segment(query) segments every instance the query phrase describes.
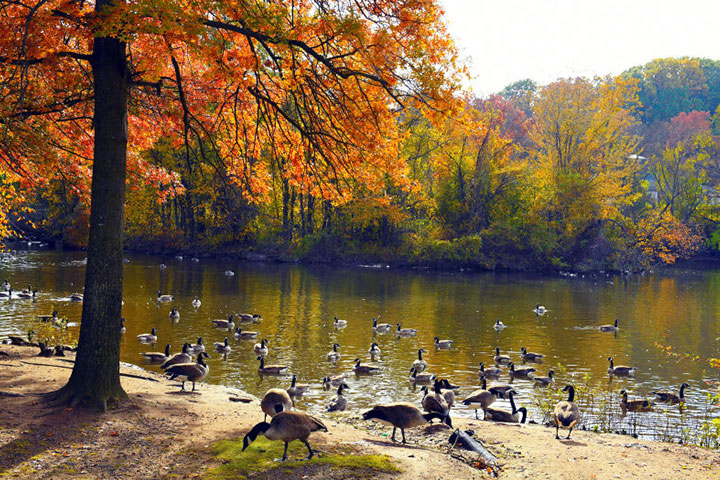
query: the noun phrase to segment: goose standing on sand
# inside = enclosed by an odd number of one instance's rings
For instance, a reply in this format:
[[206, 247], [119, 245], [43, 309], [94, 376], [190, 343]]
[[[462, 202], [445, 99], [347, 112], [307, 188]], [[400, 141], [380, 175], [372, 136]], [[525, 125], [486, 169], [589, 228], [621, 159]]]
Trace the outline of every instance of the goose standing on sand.
[[155, 343], [157, 340], [157, 331], [156, 327], [151, 328], [151, 333], [146, 333], [137, 335], [138, 340], [142, 343]]
[[608, 369], [608, 373], [614, 375], [623, 376], [632, 375], [637, 369], [636, 367], [632, 367], [621, 365], [615, 366], [612, 355], [608, 359], [610, 365]]
[[426, 369], [427, 365], [426, 361], [422, 358], [422, 354], [426, 352], [426, 351], [422, 348], [418, 350], [418, 358], [413, 362], [412, 366], [416, 371], [418, 373], [422, 372]]
[[391, 439], [395, 443], [395, 437], [396, 429], [400, 428], [402, 435], [402, 443], [406, 443], [405, 433], [405, 429], [423, 425], [434, 419], [438, 419], [444, 422], [452, 428], [452, 423], [449, 414], [445, 415], [441, 413], [435, 412], [423, 414], [416, 406], [408, 403], [391, 403], [393, 404], [379, 405], [374, 407], [368, 411], [363, 413], [363, 419], [368, 420], [376, 420], [382, 423], [393, 426], [393, 431]]
[[173, 296], [169, 294], [162, 294], [161, 290], [158, 290], [157, 295], [157, 301], [160, 302], [168, 302], [173, 301]]
[[433, 392], [429, 392], [427, 387], [422, 388], [424, 392], [426, 392], [421, 402], [424, 410], [428, 413], [438, 412], [436, 413], [446, 414], [449, 412], [450, 408], [444, 396], [441, 391], [441, 383], [435, 380], [433, 387]]
[[574, 401], [575, 391], [573, 385], [566, 385], [562, 390], [569, 392], [568, 400], [559, 402], [556, 406], [554, 411], [554, 415], [556, 426], [556, 439], [560, 439], [559, 434], [559, 428], [568, 429], [570, 430], [566, 439], [569, 439], [573, 428], [580, 420], [580, 413], [578, 408]]
[[608, 332], [616, 332], [619, 330], [618, 323], [618, 319], [615, 319], [614, 325], [610, 325], [608, 324], [599, 326], [599, 330], [601, 331]]
[[470, 406], [474, 406], [476, 419], [479, 419], [477, 412], [478, 408], [485, 410], [495, 401], [496, 397], [490, 392], [487, 389], [486, 379], [483, 377], [482, 384], [482, 388], [474, 391], [466, 398], [462, 402], [463, 405]]
[[327, 408], [327, 412], [340, 411], [346, 411], [348, 403], [347, 398], [343, 394], [343, 389], [350, 389], [346, 383], [341, 383], [338, 388], [337, 393], [330, 401]]
[[449, 409], [453, 407], [456, 398], [454, 390], [460, 387], [459, 386], [451, 385], [447, 379], [440, 380], [441, 392], [447, 403]]
[[165, 370], [165, 374], [170, 380], [177, 379], [182, 381], [181, 391], [184, 391], [184, 383], [187, 381], [191, 381], [193, 385], [192, 391], [195, 391], [195, 384], [205, 378], [209, 371], [209, 366], [203, 361], [203, 357], [210, 358], [208, 354], [202, 351], [198, 356], [196, 363], [183, 363], [172, 365]]
[[[516, 394], [515, 390], [509, 390], [507, 393], [511, 406], [512, 410], [511, 412], [501, 409], [496, 409], [491, 407], [485, 408], [485, 420], [500, 422], [515, 423], [525, 423], [526, 419], [527, 411], [525, 407], [517, 408], [512, 395]], [[520, 413], [522, 413], [522, 418], [520, 419]]]
[[340, 358], [340, 354], [337, 350], [340, 346], [339, 344], [335, 343], [334, 342], [332, 350], [328, 352], [326, 356], [328, 360], [328, 361], [335, 362]]
[[140, 355], [143, 356], [146, 361], [150, 363], [162, 363], [166, 361], [170, 356], [170, 350], [171, 346], [168, 342], [166, 345], [164, 353], [160, 352], [141, 352]]
[[263, 355], [267, 355], [267, 354], [269, 350], [267, 346], [268, 342], [269, 343], [267, 339], [263, 338], [260, 343], [256, 343], [254, 346], [254, 351], [256, 354]]
[[269, 440], [280, 440], [284, 442], [285, 446], [282, 461], [286, 461], [289, 442], [295, 440], [299, 440], [304, 443], [308, 450], [309, 454], [307, 459], [313, 458], [314, 453], [308, 441], [309, 436], [312, 432], [319, 431], [323, 431], [327, 432], [327, 427], [319, 420], [303, 412], [295, 411], [283, 411], [274, 416], [270, 423], [262, 422], [257, 424], [247, 433], [243, 439], [243, 452], [255, 440], [257, 436], [262, 434]]
[[689, 387], [689, 384], [685, 383], [682, 383], [679, 388], [679, 393], [677, 394], [670, 392], [664, 391], [654, 392], [656, 391], [650, 392], [658, 397], [658, 401], [671, 403], [672, 404], [677, 404], [685, 401], [684, 389]]
[[392, 325], [387, 323], [383, 323], [379, 324], [377, 322], [377, 318], [373, 318], [373, 330], [378, 333], [388, 333], [392, 329]]
[[286, 390], [275, 388], [270, 388], [265, 394], [261, 400], [260, 404], [261, 410], [265, 413], [264, 421], [266, 421], [268, 415], [272, 417], [283, 411], [290, 411], [293, 405], [291, 397]]

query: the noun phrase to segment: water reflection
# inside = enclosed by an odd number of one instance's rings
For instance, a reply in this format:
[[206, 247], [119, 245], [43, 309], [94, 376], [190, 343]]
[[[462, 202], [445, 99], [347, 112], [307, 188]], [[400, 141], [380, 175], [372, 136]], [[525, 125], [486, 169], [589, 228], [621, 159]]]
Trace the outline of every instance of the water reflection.
[[[671, 275], [638, 277], [537, 278], [510, 274], [453, 275], [384, 270], [357, 270], [254, 263], [248, 264], [228, 259], [189, 261], [185, 259], [129, 255], [124, 268], [124, 312], [126, 332], [122, 340], [122, 361], [138, 363], [147, 346], [139, 343], [136, 336], [157, 329], [157, 343], [179, 347], [188, 342], [195, 353], [208, 349], [212, 356], [206, 382], [227, 384], [260, 396], [270, 387], [289, 388], [292, 373], [310, 389], [297, 400], [299, 407], [312, 412], [324, 409], [343, 377], [351, 388], [343, 393], [349, 403], [348, 411], [356, 411], [384, 401], [420, 401], [419, 391], [409, 369], [419, 360], [427, 363], [427, 371], [462, 386], [461, 396], [481, 386], [480, 363], [491, 384], [510, 385], [518, 392], [515, 401], [529, 409], [529, 420], [543, 421], [534, 400], [540, 392], [584, 379], [607, 388], [601, 402], [613, 408], [603, 412], [587, 411], [591, 420], [619, 430], [637, 430], [638, 415], [653, 415], [665, 426], [669, 418], [679, 424], [690, 415], [705, 414], [707, 366], [699, 362], [677, 362], [663, 353], [655, 344], [672, 345], [675, 351], [705, 357], [717, 356], [720, 304], [720, 271], [675, 272]], [[0, 262], [0, 277], [17, 286], [32, 285], [38, 290], [34, 299], [0, 299], [0, 336], [26, 332], [35, 316], [56, 310], [77, 326], [83, 304], [71, 301], [71, 295], [82, 290], [85, 254], [42, 251], [4, 256]], [[650, 396], [650, 391], [675, 389], [683, 382], [688, 382], [686, 410], [662, 405], [649, 414], [628, 412], [622, 417], [619, 391], [624, 388], [633, 396]], [[551, 367], [556, 372], [554, 386], [536, 390], [534, 379], [509, 376], [508, 362], [536, 369], [532, 376], [545, 376]], [[607, 357], [612, 356], [617, 363], [637, 367], [634, 377], [609, 377]], [[258, 371], [260, 354], [266, 365], [287, 365], [286, 374], [270, 375]], [[355, 375], [356, 358], [362, 366], [378, 366], [382, 372], [374, 375]], [[523, 350], [542, 356], [543, 368], [521, 356]], [[214, 353], [214, 342], [224, 343], [228, 336], [228, 352]], [[454, 415], [475, 416], [471, 408], [456, 407]], [[612, 325], [619, 319], [617, 330], [601, 332], [600, 325]], [[437, 341], [452, 340], [451, 348], [438, 348]], [[373, 355], [367, 350], [374, 341], [381, 354]], [[499, 319], [505, 328], [493, 328]]]

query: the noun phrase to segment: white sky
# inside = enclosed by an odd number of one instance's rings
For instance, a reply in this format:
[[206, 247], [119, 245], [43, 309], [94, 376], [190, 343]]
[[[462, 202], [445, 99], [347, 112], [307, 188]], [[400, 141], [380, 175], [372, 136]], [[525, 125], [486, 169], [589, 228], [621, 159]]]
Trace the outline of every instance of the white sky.
[[445, 9], [449, 33], [455, 38], [461, 57], [466, 58], [473, 78], [471, 86], [476, 96], [485, 96], [499, 91], [509, 83], [530, 77], [541, 85], [562, 77], [618, 74], [632, 66], [646, 63], [656, 58], [689, 56], [710, 58], [720, 60], [720, 0], [439, 0]]

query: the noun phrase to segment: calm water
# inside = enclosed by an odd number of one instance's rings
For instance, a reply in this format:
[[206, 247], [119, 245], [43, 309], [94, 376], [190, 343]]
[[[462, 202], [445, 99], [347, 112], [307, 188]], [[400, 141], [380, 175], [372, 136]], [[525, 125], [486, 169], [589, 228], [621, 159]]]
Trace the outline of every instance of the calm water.
[[[460, 398], [478, 386], [478, 363], [492, 366], [495, 346], [521, 364], [520, 347], [545, 354], [544, 364], [534, 365], [542, 375], [560, 363], [567, 371], [558, 377], [559, 387], [583, 374], [615, 395], [622, 387], [641, 397], [661, 388], [676, 391], [679, 384], [687, 381], [688, 411], [697, 416], [706, 411], [708, 389], [705, 380], [716, 380], [718, 375], [701, 363], [679, 362], [664, 355], [654, 344], [672, 345], [675, 351], [707, 357], [719, 355], [720, 271], [673, 271], [671, 275], [538, 278], [515, 274], [435, 274], [367, 268], [341, 269], [203, 259], [196, 263], [173, 258], [130, 255], [125, 265], [123, 314], [128, 323], [122, 342], [122, 361], [141, 364], [140, 351], [161, 350], [170, 342], [173, 352], [202, 336], [210, 349], [210, 373], [205, 382], [235, 386], [258, 396], [271, 387], [289, 387], [289, 377], [258, 377], [254, 341], [231, 341], [232, 352], [225, 358], [211, 351], [213, 342], [223, 340], [226, 332], [213, 328], [210, 319], [226, 318], [233, 312], [260, 313], [264, 321], [247, 327], [269, 340], [267, 363], [288, 364], [300, 383], [311, 383], [312, 390], [298, 401], [298, 408], [320, 412], [334, 392], [321, 390], [321, 377], [349, 371], [347, 396], [354, 413], [379, 402], [400, 401], [420, 402], [421, 394], [408, 380], [410, 366], [423, 346], [429, 371], [463, 386]], [[84, 252], [28, 251], [0, 259], [0, 280], [7, 278], [17, 288], [31, 284], [40, 290], [35, 301], [16, 299], [0, 302], [0, 337], [27, 331], [35, 315], [57, 310], [75, 324], [80, 321], [81, 304], [69, 302], [69, 294], [82, 291], [84, 275]], [[384, 368], [381, 376], [357, 377], [351, 373], [355, 357], [369, 363], [372, 318], [417, 329], [417, 337], [399, 338], [390, 333], [374, 337], [383, 352], [376, 362]], [[528, 407], [531, 419], [540, 420], [540, 413], [533, 403], [536, 393], [531, 380], [514, 380], [518, 403]], [[612, 355], [617, 363], [638, 367], [635, 378], [607, 380], [607, 357]], [[137, 343], [136, 335], [148, 332], [154, 326], [158, 328], [158, 344], [154, 347]], [[597, 325], [611, 323], [619, 317], [621, 330], [616, 334], [599, 332]], [[452, 350], [435, 350], [433, 336], [455, 340]], [[341, 359], [334, 365], [325, 359], [334, 342], [340, 344]], [[641, 417], [634, 413], [616, 423], [615, 428], [628, 428]], [[175, 296], [174, 302], [158, 304], [155, 299], [159, 289]], [[333, 327], [333, 316], [348, 320], [347, 328], [337, 330]], [[474, 411], [459, 405], [453, 415], [471, 417]], [[172, 307], [180, 311], [181, 319], [173, 324], [167, 316]], [[538, 301], [550, 311], [541, 317], [532, 312]], [[509, 326], [498, 333], [492, 326], [497, 317]], [[190, 305], [196, 294], [203, 302], [197, 310]], [[657, 423], [668, 424], [664, 414], [653, 414]], [[229, 268], [237, 273], [230, 278], [222, 273]], [[674, 408], [669, 410], [672, 419], [678, 416]], [[510, 381], [504, 374], [499, 383]]]

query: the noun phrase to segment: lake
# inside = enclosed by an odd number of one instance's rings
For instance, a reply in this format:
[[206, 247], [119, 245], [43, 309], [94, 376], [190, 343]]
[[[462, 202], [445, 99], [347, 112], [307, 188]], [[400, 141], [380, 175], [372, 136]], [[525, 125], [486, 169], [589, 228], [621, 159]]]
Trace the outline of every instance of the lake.
[[[410, 367], [420, 347], [426, 349], [427, 370], [463, 387], [457, 394], [461, 399], [479, 385], [478, 363], [492, 366], [496, 346], [521, 366], [520, 347], [545, 355], [543, 364], [532, 364], [544, 377], [550, 368], [557, 370], [557, 387], [581, 381], [595, 386], [613, 408], [607, 429], [633, 432], [648, 437], [664, 439], [697, 436], [695, 418], [718, 413], [708, 406], [709, 381], [716, 381], [719, 374], [705, 363], [671, 358], [655, 345], [672, 345], [673, 351], [705, 357], [719, 356], [720, 270], [672, 270], [645, 276], [604, 275], [541, 277], [520, 274], [466, 273], [446, 274], [389, 269], [381, 265], [353, 268], [338, 268], [267, 263], [249, 263], [227, 259], [182, 259], [128, 254], [124, 272], [124, 307], [127, 331], [122, 340], [122, 360], [159, 372], [156, 366], [144, 365], [139, 352], [162, 349], [170, 342], [173, 353], [202, 335], [211, 357], [207, 382], [240, 388], [260, 397], [269, 387], [289, 387], [290, 377], [259, 376], [254, 345], [257, 341], [236, 341], [230, 333], [213, 327], [211, 321], [237, 312], [260, 313], [263, 322], [241, 326], [257, 331], [270, 342], [266, 363], [288, 365], [300, 383], [309, 383], [312, 389], [296, 403], [299, 408], [312, 412], [322, 411], [336, 389], [322, 390], [322, 377], [346, 372], [351, 416], [379, 402], [408, 401], [419, 405], [422, 392], [409, 381]], [[35, 300], [0, 300], [0, 337], [27, 332], [35, 316], [56, 310], [78, 329], [82, 305], [70, 301], [69, 294], [82, 291], [85, 252], [18, 251], [0, 258], [0, 281], [7, 278], [16, 290], [31, 284], [39, 291]], [[651, 390], [676, 390], [681, 382], [688, 382], [686, 410], [660, 405], [652, 413], [620, 415], [618, 390], [625, 389], [633, 396], [651, 396]], [[530, 380], [514, 379], [517, 403], [528, 408], [530, 420], [543, 420], [537, 403], [544, 394]], [[373, 335], [372, 318], [417, 329], [417, 336], [399, 339], [394, 333]], [[638, 368], [633, 378], [608, 378], [608, 355], [618, 363]], [[351, 371], [356, 358], [383, 367], [382, 374], [357, 378]], [[212, 344], [228, 335], [232, 349], [226, 358], [212, 351]], [[147, 332], [157, 326], [158, 342], [154, 347], [138, 343], [136, 335]], [[434, 349], [434, 336], [454, 341], [452, 349]], [[340, 344], [340, 360], [333, 364], [325, 357], [335, 343]], [[453, 416], [474, 417], [473, 409], [460, 405], [453, 408]], [[618, 333], [600, 332], [598, 325], [612, 323], [618, 318]], [[368, 350], [374, 340], [383, 353], [372, 363]], [[157, 290], [174, 295], [174, 302], [157, 303]], [[602, 420], [594, 413], [585, 418], [587, 429]], [[172, 322], [168, 315], [172, 307], [179, 309], [180, 321]], [[348, 321], [345, 329], [333, 327], [334, 316]], [[537, 302], [549, 309], [543, 316], [533, 313]], [[498, 317], [508, 327], [499, 331], [492, 327]], [[495, 383], [509, 383], [507, 368]], [[196, 295], [203, 302], [198, 309], [190, 304]], [[502, 399], [493, 406], [509, 407]]]

